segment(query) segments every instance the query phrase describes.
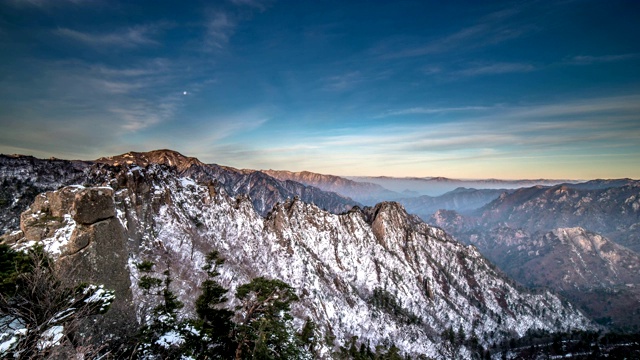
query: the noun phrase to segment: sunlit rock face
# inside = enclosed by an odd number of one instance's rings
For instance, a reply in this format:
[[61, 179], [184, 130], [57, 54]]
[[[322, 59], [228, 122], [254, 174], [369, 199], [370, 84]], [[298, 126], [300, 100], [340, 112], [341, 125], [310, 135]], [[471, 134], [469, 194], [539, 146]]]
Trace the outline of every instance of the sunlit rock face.
[[0, 234], [18, 227], [20, 222], [20, 214], [28, 208], [35, 199], [37, 195], [43, 192], [55, 190], [65, 185], [86, 183], [87, 172], [92, 164], [86, 162], [62, 160], [58, 159], [38, 159], [30, 156], [14, 155], [0, 155]]

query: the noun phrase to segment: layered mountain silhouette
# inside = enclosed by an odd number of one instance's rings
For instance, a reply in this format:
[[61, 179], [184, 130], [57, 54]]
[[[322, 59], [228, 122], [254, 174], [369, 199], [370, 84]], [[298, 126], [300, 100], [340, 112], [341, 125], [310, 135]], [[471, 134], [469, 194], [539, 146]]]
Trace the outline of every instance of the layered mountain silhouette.
[[[185, 303], [184, 313], [192, 312], [199, 285], [206, 276], [202, 268], [206, 254], [215, 249], [227, 260], [220, 271], [223, 285], [232, 289], [252, 278], [260, 276], [285, 280], [295, 288], [300, 300], [291, 311], [299, 325], [306, 319], [314, 320], [323, 336], [322, 349], [327, 354], [356, 337], [358, 342], [370, 346], [394, 344], [405, 355], [443, 358], [442, 346], [447, 329], [454, 329], [487, 350], [511, 338], [537, 331], [559, 332], [594, 329], [594, 324], [572, 305], [547, 290], [530, 291], [518, 285], [498, 270], [474, 247], [461, 244], [440, 228], [428, 225], [395, 202], [383, 202], [371, 207], [358, 207], [348, 198], [288, 180], [282, 181], [261, 172], [205, 164], [172, 151], [161, 150], [147, 153], [130, 153], [89, 162], [70, 162], [19, 157], [2, 157], [3, 194], [10, 193], [12, 198], [2, 204], [3, 216], [10, 218], [18, 204], [33, 197], [17, 228], [13, 220], [4, 222], [2, 227], [9, 228], [2, 241], [18, 248], [39, 242], [59, 261], [67, 261], [83, 270], [79, 274], [116, 289], [116, 306], [124, 316], [145, 305], [146, 300], [135, 281], [141, 277], [135, 264], [149, 259], [174, 275], [177, 296]], [[459, 354], [470, 357], [471, 349], [463, 345]], [[56, 189], [36, 196], [33, 191]], [[109, 263], [109, 276], [101, 275]]]
[[599, 322], [624, 330], [633, 330], [640, 326], [640, 317], [636, 305], [640, 300], [640, 265], [638, 229], [640, 225], [640, 182], [627, 179], [614, 180], [598, 180], [577, 184], [565, 184], [549, 187], [539, 186], [521, 189], [505, 194], [471, 214], [463, 215], [451, 210], [439, 210], [427, 222], [441, 227], [463, 242], [474, 245], [505, 272], [527, 286], [552, 288], [578, 304], [584, 311]]

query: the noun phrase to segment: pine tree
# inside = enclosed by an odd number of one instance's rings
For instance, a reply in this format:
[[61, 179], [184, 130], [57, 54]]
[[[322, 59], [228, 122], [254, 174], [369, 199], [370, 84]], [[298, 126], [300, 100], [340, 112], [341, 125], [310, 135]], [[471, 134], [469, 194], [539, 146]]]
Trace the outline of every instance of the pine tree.
[[304, 325], [301, 330], [298, 336], [300, 343], [304, 350], [314, 357], [317, 357], [318, 335], [318, 331], [316, 323], [309, 318], [307, 318]]
[[231, 318], [234, 314], [233, 312], [221, 307], [227, 300], [226, 295], [228, 291], [216, 279], [220, 274], [218, 269], [224, 262], [217, 251], [213, 251], [206, 256], [206, 263], [203, 268], [206, 272], [208, 277], [201, 285], [202, 293], [197, 299], [195, 305], [197, 314], [199, 319], [198, 325], [202, 332], [204, 341], [198, 345], [199, 351], [206, 354], [210, 358], [228, 359], [233, 357], [233, 352], [234, 348], [231, 336], [233, 325]]
[[235, 355], [235, 360], [246, 359], [297, 359], [310, 356], [304, 352], [299, 339], [294, 333], [291, 323], [292, 318], [289, 312], [291, 302], [299, 300], [292, 287], [279, 280], [260, 277], [253, 279], [250, 283], [242, 285], [237, 289], [236, 298], [242, 303], [237, 308], [240, 319], [236, 326], [235, 333], [235, 340], [237, 344]]
[[184, 306], [171, 290], [172, 277], [168, 269], [163, 272], [164, 280], [151, 275], [154, 263], [147, 261], [137, 264], [138, 270], [146, 274], [139, 279], [139, 285], [146, 295], [160, 297], [159, 303], [153, 309], [150, 321], [140, 329], [140, 352], [144, 358], [177, 359], [193, 354], [192, 344], [200, 337], [200, 331], [193, 325], [192, 320], [178, 321], [177, 311]]

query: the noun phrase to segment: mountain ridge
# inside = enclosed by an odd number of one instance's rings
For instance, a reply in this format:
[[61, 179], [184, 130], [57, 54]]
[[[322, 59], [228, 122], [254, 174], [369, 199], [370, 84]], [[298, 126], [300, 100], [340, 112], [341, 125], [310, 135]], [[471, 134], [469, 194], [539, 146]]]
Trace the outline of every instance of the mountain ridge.
[[[470, 214], [463, 215], [456, 212], [439, 210], [428, 221], [443, 228], [464, 243], [476, 245], [483, 254], [493, 261], [505, 272], [527, 286], [540, 286], [551, 287], [573, 301], [583, 310], [601, 323], [626, 331], [639, 327], [638, 316], [629, 316], [629, 312], [640, 299], [640, 278], [637, 229], [640, 225], [640, 181], [622, 179], [604, 181], [598, 180], [582, 184], [562, 184], [550, 187], [540, 186], [519, 189], [509, 193], [504, 193], [492, 202]], [[603, 182], [610, 187], [602, 187]]]
[[[531, 293], [519, 288], [493, 268], [474, 248], [459, 244], [442, 230], [428, 225], [406, 212], [399, 203], [387, 202], [365, 209], [354, 208], [340, 215], [330, 213], [294, 197], [277, 204], [263, 217], [258, 213], [249, 196], [230, 196], [221, 182], [203, 183], [181, 174], [176, 167], [152, 164], [143, 167], [132, 164], [119, 166], [99, 164], [87, 172], [88, 183], [112, 189], [115, 218], [125, 231], [127, 262], [134, 302], [141, 305], [145, 301], [135, 281], [139, 277], [135, 264], [147, 259], [167, 267], [181, 286], [178, 296], [186, 305], [183, 311], [191, 311], [196, 290], [204, 275], [200, 268], [208, 251], [216, 248], [227, 260], [221, 271], [221, 282], [232, 290], [245, 280], [262, 275], [285, 279], [301, 293], [301, 302], [291, 310], [299, 325], [307, 316], [315, 321], [323, 332], [332, 334], [339, 345], [356, 335], [362, 343], [396, 345], [406, 354], [439, 357], [438, 349], [443, 331], [448, 327], [461, 328], [469, 336], [477, 337], [483, 346], [489, 347], [514, 335], [524, 335], [528, 330], [567, 331], [571, 329], [593, 329], [591, 323], [570, 305], [548, 292]], [[66, 248], [78, 228], [64, 215], [47, 220], [50, 235], [42, 239], [47, 247]], [[373, 295], [384, 290], [403, 310], [396, 313], [373, 302]], [[12, 241], [22, 244], [29, 243], [32, 232], [25, 225], [22, 238], [13, 233]], [[50, 197], [68, 190], [64, 188], [44, 196]]]
[[297, 196], [306, 201], [314, 203], [334, 213], [343, 212], [360, 203], [346, 197], [292, 181], [280, 181], [258, 171], [236, 169], [231, 167], [214, 164], [205, 164], [196, 158], [185, 156], [176, 151], [164, 149], [147, 152], [130, 152], [119, 155], [104, 157], [91, 161], [51, 159], [39, 159], [31, 156], [15, 155], [0, 155], [0, 178], [4, 182], [0, 192], [0, 208], [11, 207], [10, 211], [3, 210], [0, 215], [0, 231], [7, 231], [9, 227], [18, 225], [16, 221], [22, 211], [26, 209], [38, 193], [55, 189], [65, 185], [91, 183], [91, 179], [87, 174], [92, 169], [103, 171], [110, 166], [116, 167], [134, 164], [144, 166], [155, 164], [176, 168], [182, 175], [194, 177], [197, 181], [208, 184], [218, 180], [230, 195], [250, 195], [258, 212], [264, 216], [277, 203]]
[[335, 192], [354, 199], [359, 202], [367, 205], [371, 205], [380, 201], [396, 199], [403, 196], [376, 184], [365, 182], [359, 182], [348, 179], [344, 177], [315, 173], [307, 171], [294, 172], [283, 170], [262, 170], [260, 171], [280, 180], [290, 180], [317, 187], [325, 191]]
[[571, 183], [576, 182], [571, 180], [556, 180], [550, 179], [526, 180], [508, 180], [486, 179], [471, 180], [467, 179], [457, 179], [441, 177], [427, 177], [423, 178], [415, 177], [391, 177], [387, 176], [373, 177], [360, 176], [360, 177], [350, 176], [346, 178], [356, 181], [372, 182], [393, 191], [400, 192], [405, 190], [416, 191], [422, 195], [435, 196], [440, 196], [459, 187], [463, 187], [479, 189], [494, 189], [498, 188], [507, 189], [512, 189], [537, 185], [555, 185], [561, 183]]

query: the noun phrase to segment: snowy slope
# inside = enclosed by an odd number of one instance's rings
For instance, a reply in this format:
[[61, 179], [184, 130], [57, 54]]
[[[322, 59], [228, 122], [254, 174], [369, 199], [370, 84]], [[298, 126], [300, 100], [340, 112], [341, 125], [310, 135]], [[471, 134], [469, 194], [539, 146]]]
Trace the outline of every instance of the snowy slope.
[[[137, 288], [138, 274], [135, 263], [145, 260], [155, 261], [158, 274], [168, 268], [174, 278], [174, 290], [185, 304], [184, 312], [191, 312], [203, 274], [204, 255], [216, 248], [227, 260], [221, 274], [222, 284], [233, 290], [257, 275], [285, 280], [294, 287], [302, 300], [292, 309], [299, 327], [306, 318], [313, 319], [324, 334], [335, 336], [334, 345], [342, 345], [353, 336], [372, 346], [394, 344], [407, 354], [425, 354], [439, 359], [440, 334], [448, 327], [461, 328], [469, 339], [473, 335], [486, 347], [515, 335], [522, 335], [530, 329], [544, 329], [552, 332], [591, 328], [590, 322], [571, 306], [548, 292], [528, 293], [500, 274], [473, 247], [459, 244], [438, 228], [428, 226], [396, 203], [388, 202], [364, 209], [355, 208], [341, 215], [336, 215], [295, 198], [279, 203], [263, 217], [255, 209], [251, 199], [247, 195], [229, 196], [220, 181], [199, 182], [179, 174], [177, 168], [153, 164], [144, 166], [126, 165], [115, 167], [105, 166], [93, 167], [87, 175], [88, 182], [113, 189], [116, 218], [126, 232], [123, 253], [128, 254], [127, 267], [120, 270], [130, 276], [134, 305], [141, 317], [147, 300]], [[59, 224], [47, 223], [52, 236], [43, 240], [55, 256], [73, 237], [73, 229], [67, 231], [69, 216], [61, 215]], [[29, 242], [30, 230], [25, 226], [21, 243]], [[327, 357], [332, 347], [325, 344], [323, 351]], [[59, 192], [73, 193], [75, 189], [62, 188]]]
[[[355, 336], [372, 346], [396, 344], [403, 352], [438, 357], [439, 334], [449, 326], [463, 329], [468, 336], [474, 334], [485, 347], [513, 335], [522, 335], [529, 329], [560, 331], [589, 328], [589, 321], [569, 305], [549, 293], [530, 294], [519, 288], [494, 270], [474, 247], [466, 247], [454, 241], [440, 229], [428, 226], [409, 214], [397, 203], [382, 203], [373, 208], [355, 209], [343, 215], [335, 215], [295, 199], [279, 204], [264, 218], [257, 214], [247, 196], [229, 197], [221, 187], [199, 185], [193, 180], [177, 176], [174, 170], [151, 164], [146, 168], [124, 168], [118, 173], [102, 173], [104, 184], [113, 187], [117, 217], [127, 231], [129, 262], [135, 304], [142, 308], [145, 300], [135, 285], [139, 276], [133, 264], [142, 260], [151, 260], [158, 264], [158, 272], [168, 268], [175, 279], [175, 291], [187, 305], [183, 311], [190, 311], [204, 275], [201, 270], [206, 252], [216, 248], [227, 260], [222, 275], [223, 284], [233, 289], [256, 275], [283, 279], [296, 289], [301, 300], [293, 311], [300, 325], [307, 316], [317, 322], [323, 332], [333, 334], [338, 345]], [[393, 298], [399, 309], [391, 309], [375, 305], [374, 291]]]

